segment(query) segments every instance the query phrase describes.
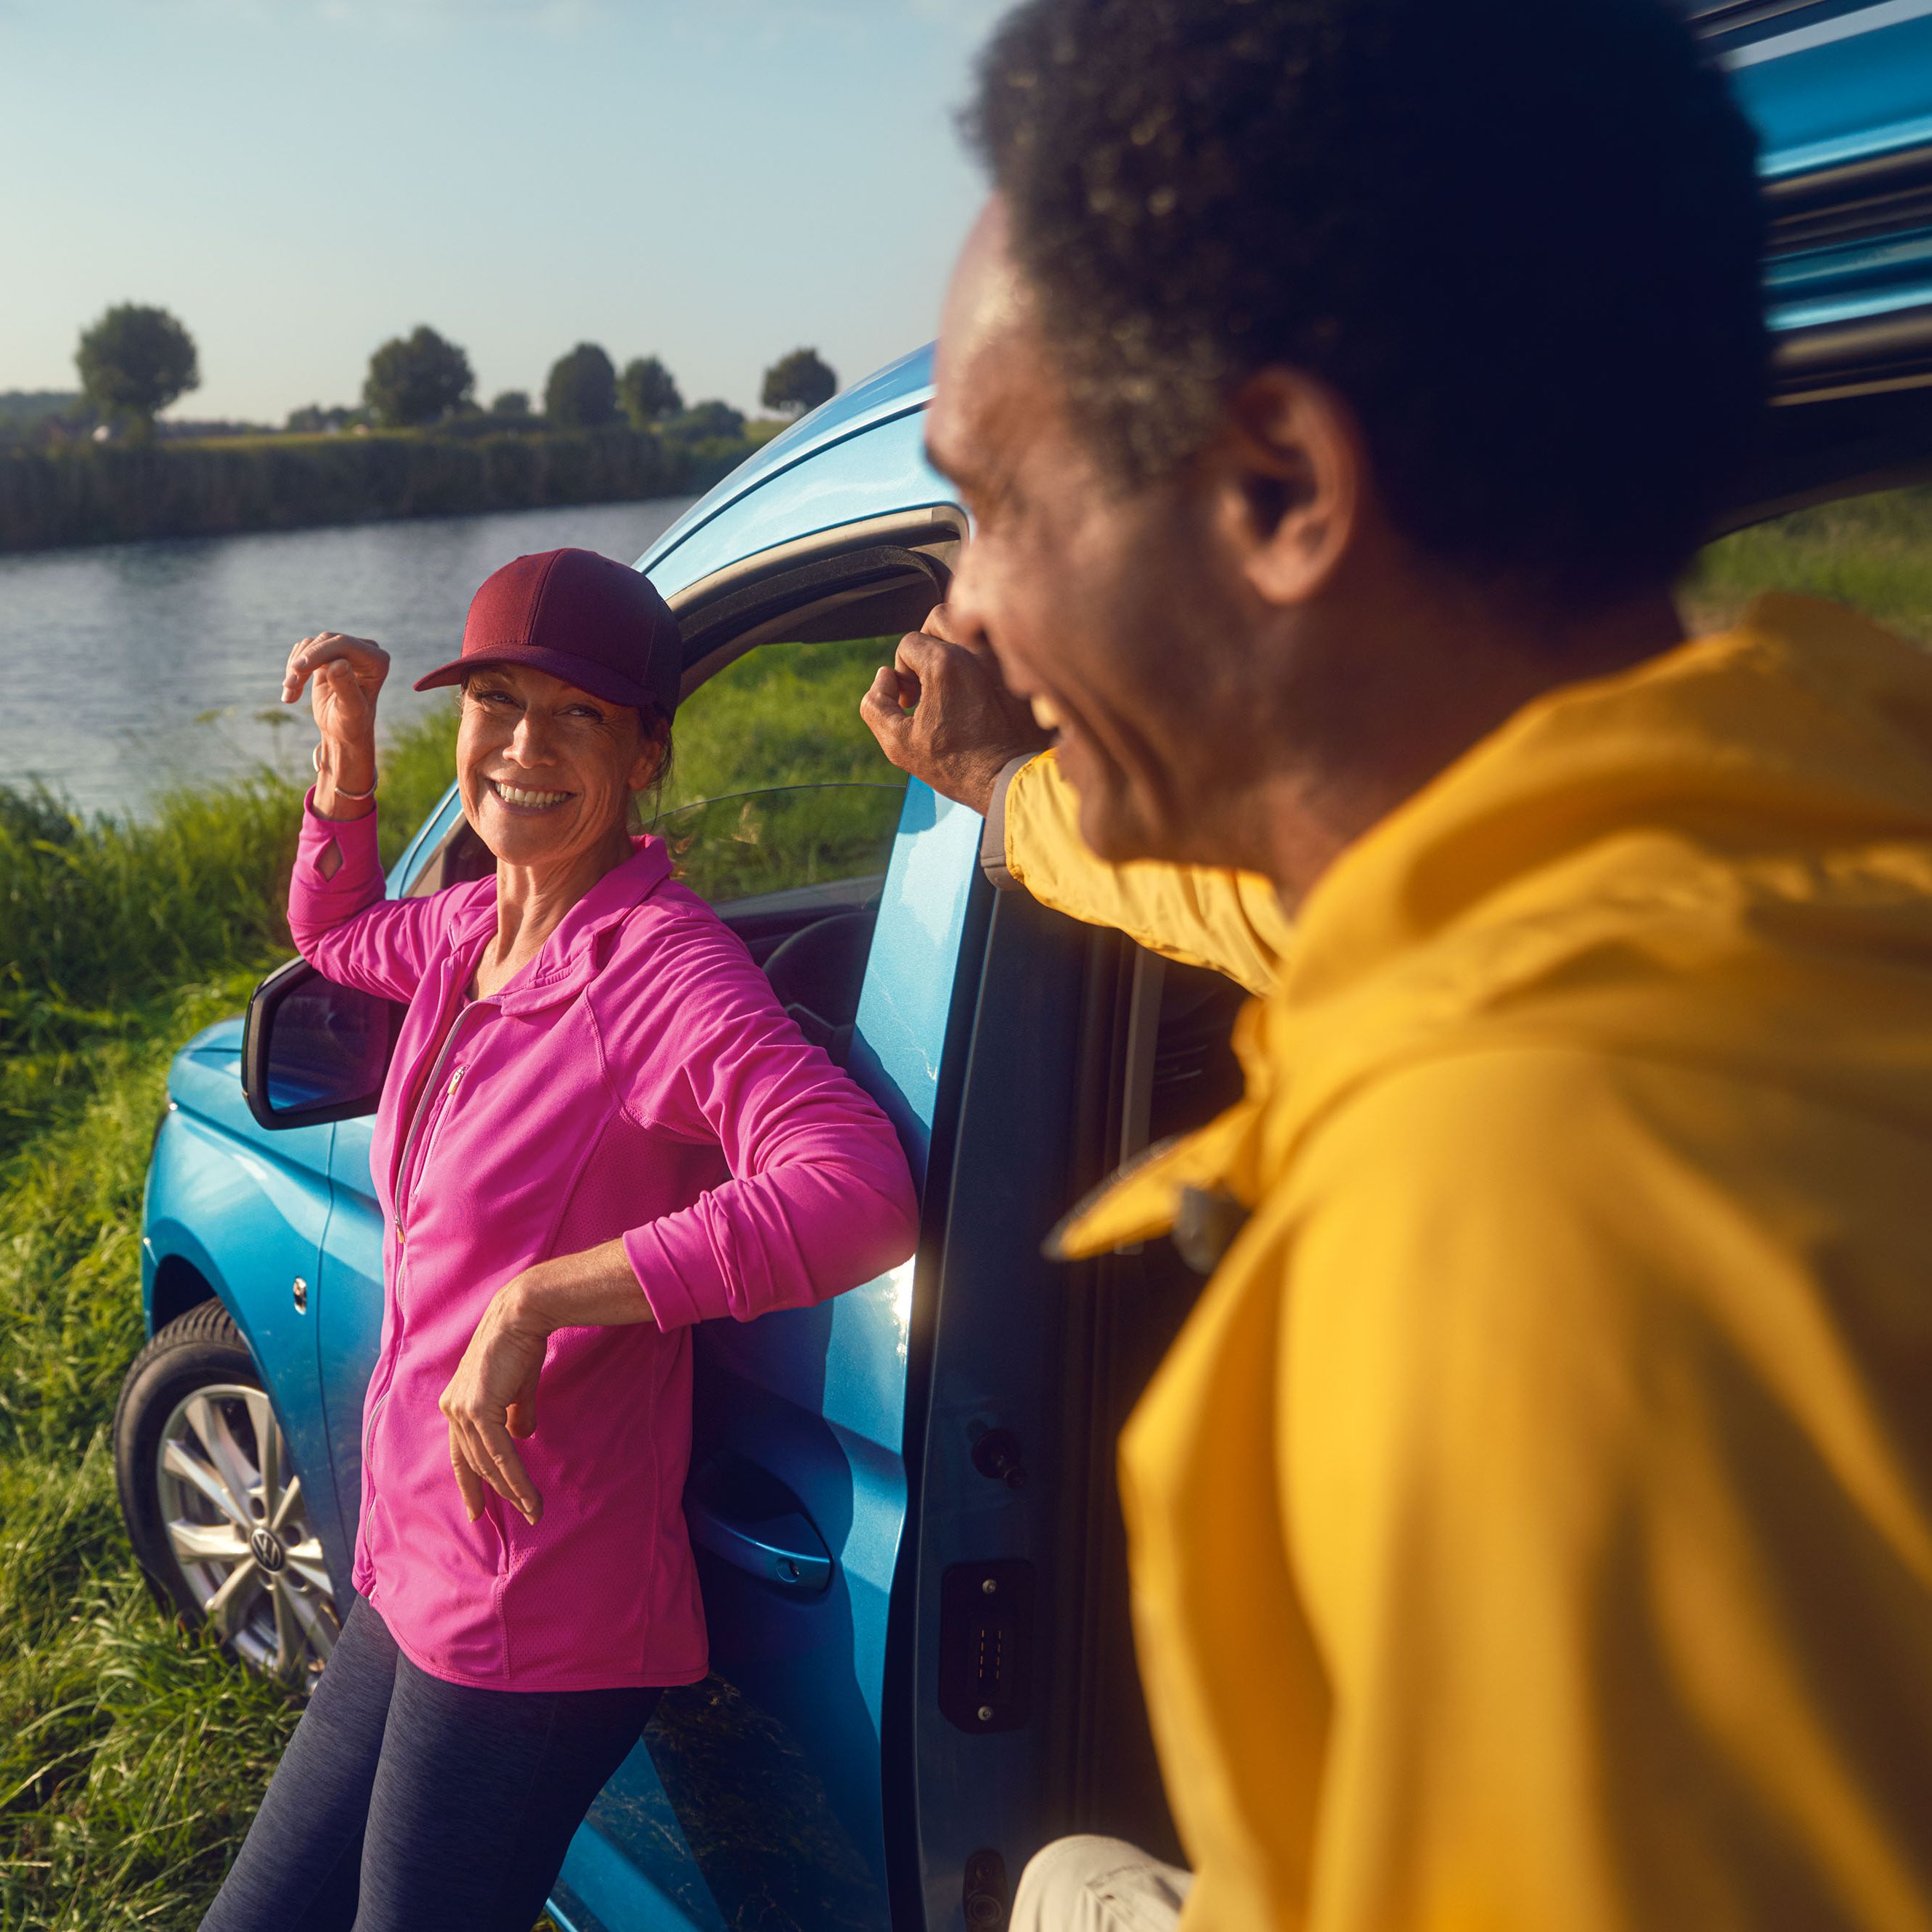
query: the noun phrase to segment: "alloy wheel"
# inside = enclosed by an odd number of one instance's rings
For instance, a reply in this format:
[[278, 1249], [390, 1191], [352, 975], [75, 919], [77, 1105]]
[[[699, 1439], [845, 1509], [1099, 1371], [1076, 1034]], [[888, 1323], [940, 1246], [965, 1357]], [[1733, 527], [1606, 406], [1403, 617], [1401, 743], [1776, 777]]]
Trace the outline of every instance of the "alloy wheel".
[[218, 1382], [196, 1389], [175, 1406], [164, 1425], [156, 1456], [156, 1479], [164, 1523], [172, 1555], [208, 1623], [242, 1660], [304, 1691], [321, 1672], [340, 1630], [322, 1546], [308, 1519], [301, 1483], [266, 1394], [257, 1387]]

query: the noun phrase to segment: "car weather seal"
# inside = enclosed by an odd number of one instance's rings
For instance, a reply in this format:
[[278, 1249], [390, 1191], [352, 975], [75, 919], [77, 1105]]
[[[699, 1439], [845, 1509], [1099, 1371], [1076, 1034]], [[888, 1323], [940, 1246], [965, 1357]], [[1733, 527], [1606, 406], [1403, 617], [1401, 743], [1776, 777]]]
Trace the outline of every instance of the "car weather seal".
[[1765, 181], [1761, 189], [1770, 221], [1767, 253], [1774, 259], [1819, 246], [1873, 239], [1932, 226], [1932, 142], [1918, 145]]
[[790, 567], [859, 550], [870, 544], [893, 544], [926, 554], [943, 550], [964, 539], [968, 526], [966, 513], [955, 504], [938, 501], [836, 525], [760, 550], [698, 579], [666, 598], [688, 638], [710, 607], [736, 589], [769, 578]]
[[1932, 303], [1860, 318], [1782, 332], [1774, 341], [1772, 365], [1773, 396], [1776, 404], [1784, 406], [1879, 388], [1896, 389], [1932, 381]]
[[1786, 32], [1868, 10], [1877, 0], [1676, 0], [1679, 10], [1700, 39], [1717, 43], [1719, 58], [1771, 36], [1758, 30], [1774, 26]]

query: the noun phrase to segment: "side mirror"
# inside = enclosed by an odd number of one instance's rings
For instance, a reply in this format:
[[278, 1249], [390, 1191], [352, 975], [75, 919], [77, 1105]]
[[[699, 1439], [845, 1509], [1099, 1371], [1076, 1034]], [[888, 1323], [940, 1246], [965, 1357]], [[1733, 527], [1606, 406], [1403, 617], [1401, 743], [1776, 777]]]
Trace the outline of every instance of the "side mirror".
[[247, 1009], [242, 1057], [244, 1095], [254, 1119], [266, 1129], [284, 1130], [367, 1114], [375, 1112], [406, 1007], [400, 1004], [336, 984], [300, 958], [277, 969], [258, 984]]

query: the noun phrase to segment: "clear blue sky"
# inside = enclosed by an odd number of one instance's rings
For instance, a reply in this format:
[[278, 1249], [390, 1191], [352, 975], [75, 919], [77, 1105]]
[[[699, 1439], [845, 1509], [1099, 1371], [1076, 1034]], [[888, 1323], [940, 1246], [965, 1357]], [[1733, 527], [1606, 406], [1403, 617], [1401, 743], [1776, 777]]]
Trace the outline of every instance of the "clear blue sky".
[[973, 57], [1004, 0], [0, 0], [0, 388], [71, 388], [79, 328], [113, 301], [157, 302], [179, 315], [199, 343], [203, 385], [172, 413], [279, 422], [293, 406], [357, 400], [369, 351], [386, 338], [428, 321], [468, 350], [482, 399], [506, 387], [539, 391], [550, 362], [579, 339], [600, 342], [616, 359], [660, 353], [692, 400], [714, 394], [751, 409], [764, 366], [794, 346], [816, 345], [848, 383], [934, 334], [946, 268], [981, 194], [952, 118], [970, 88]]

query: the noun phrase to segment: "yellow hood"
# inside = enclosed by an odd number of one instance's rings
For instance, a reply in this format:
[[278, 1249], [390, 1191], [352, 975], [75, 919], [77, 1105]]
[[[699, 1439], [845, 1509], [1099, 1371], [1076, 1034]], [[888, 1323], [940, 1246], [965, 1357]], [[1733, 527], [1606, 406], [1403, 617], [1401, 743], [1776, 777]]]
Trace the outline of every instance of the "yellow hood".
[[1835, 606], [1793, 596], [1758, 600], [1734, 629], [1682, 646], [1628, 673], [1554, 692], [1520, 712], [1344, 854], [1307, 899], [1279, 991], [1246, 1010], [1236, 1038], [1249, 1078], [1247, 1100], [1196, 1136], [1157, 1153], [1064, 1223], [1054, 1246], [1067, 1256], [1096, 1252], [1171, 1227], [1184, 1189], [1221, 1187], [1251, 1208], [1312, 1125], [1360, 1084], [1399, 1064], [1503, 1045], [1591, 1045], [1760, 1078], [1932, 1132], [1932, 656]]

